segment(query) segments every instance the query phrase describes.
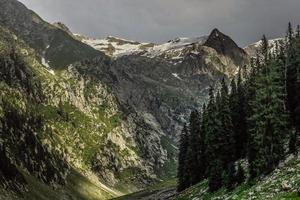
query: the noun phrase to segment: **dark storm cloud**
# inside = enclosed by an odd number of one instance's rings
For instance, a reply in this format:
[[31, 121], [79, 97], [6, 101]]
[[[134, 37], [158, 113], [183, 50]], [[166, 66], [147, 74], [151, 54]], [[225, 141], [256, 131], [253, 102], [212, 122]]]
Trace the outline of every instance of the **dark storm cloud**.
[[282, 35], [285, 31], [288, 21], [295, 23], [300, 23], [300, 0], [20, 0], [28, 7], [35, 11], [45, 19], [51, 22], [61, 21], [70, 27], [73, 32], [80, 33], [95, 37], [104, 37], [108, 35], [112, 35], [135, 40], [160, 42], [181, 36], [191, 37], [204, 35], [209, 33], [211, 29], [217, 27], [223, 32], [229, 35], [242, 46], [248, 43], [257, 41], [264, 32], [270, 37], [277, 37]]

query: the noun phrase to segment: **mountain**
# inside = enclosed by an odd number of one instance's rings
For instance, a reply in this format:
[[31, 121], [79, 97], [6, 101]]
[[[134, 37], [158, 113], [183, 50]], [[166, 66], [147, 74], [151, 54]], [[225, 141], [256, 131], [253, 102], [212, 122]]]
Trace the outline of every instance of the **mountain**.
[[[249, 57], [246, 52], [242, 49], [229, 37], [222, 33], [218, 29], [214, 29], [209, 36], [205, 36], [193, 38], [176, 38], [167, 42], [162, 44], [158, 44], [143, 42], [139, 42], [118, 38], [111, 36], [104, 39], [96, 39], [90, 38], [77, 34], [74, 35], [81, 41], [89, 45], [97, 50], [104, 52], [106, 55], [111, 56], [115, 58], [120, 57], [127, 55], [136, 55], [145, 56], [151, 58], [161, 58], [171, 63], [176, 65], [180, 63], [190, 54], [203, 54], [203, 51], [208, 50], [215, 50], [218, 58], [219, 57], [229, 58], [229, 62], [223, 61], [221, 62], [227, 65], [243, 66], [243, 65], [247, 64]], [[212, 49], [207, 48], [204, 50], [200, 47], [208, 47]], [[231, 61], [235, 63], [228, 63]], [[212, 54], [210, 51], [208, 54]]]
[[101, 54], [92, 48], [72, 38], [68, 33], [57, 27], [46, 22], [42, 19], [35, 13], [33, 11], [29, 10], [21, 3], [17, 1], [13, 0], [1, 0], [0, 3], [1, 10], [0, 13], [0, 25], [7, 28], [15, 33], [20, 38], [28, 43], [28, 45], [36, 50], [40, 59], [44, 58], [49, 65], [54, 68], [61, 68], [76, 61], [95, 57]]
[[[228, 78], [233, 77], [239, 68], [248, 63], [248, 57], [246, 53], [234, 43], [232, 39], [220, 33], [220, 41], [231, 45], [222, 52], [218, 53], [219, 41], [216, 45], [211, 38], [215, 37], [215, 29], [208, 37], [201, 37], [194, 39], [190, 39], [184, 38], [173, 40], [161, 45], [155, 45], [142, 52], [129, 50], [125, 54], [114, 57], [109, 68], [99, 67], [97, 61], [89, 63], [80, 63], [76, 67], [85, 69], [79, 70], [83, 73], [88, 73], [103, 81], [112, 88], [118, 99], [121, 104], [144, 115], [144, 113], [151, 114], [165, 134], [175, 138], [179, 133], [187, 115], [190, 110], [201, 106], [207, 95], [209, 86], [224, 76]], [[121, 40], [125, 46], [129, 44], [123, 40], [119, 39], [119, 46], [123, 46]], [[131, 42], [132, 45], [138, 45], [142, 43]], [[183, 116], [183, 118], [178, 119], [178, 116]], [[116, 42], [112, 43], [116, 46]]]
[[213, 30], [209, 36], [194, 38], [178, 38], [163, 44], [142, 43], [111, 37], [101, 40], [95, 40], [82, 36], [74, 35], [63, 23], [49, 24], [16, 0], [0, 0], [0, 7], [0, 78], [1, 93], [0, 98], [0, 151], [1, 159], [0, 176], [0, 197], [7, 199], [107, 199], [139, 190], [150, 184], [174, 177], [176, 173], [177, 142], [179, 134], [191, 110], [199, 108], [206, 102], [209, 85], [217, 85], [221, 78], [228, 80], [236, 75], [237, 70], [249, 62], [249, 57], [232, 39], [217, 30]]
[[[200, 73], [206, 70], [209, 71], [219, 71], [225, 74], [229, 77], [233, 77], [237, 72], [238, 66], [242, 67], [249, 62], [249, 55], [242, 49], [228, 36], [222, 33], [218, 30], [214, 29], [209, 36], [204, 36], [193, 38], [176, 38], [165, 43], [159, 44], [132, 41], [111, 36], [104, 39], [95, 39], [86, 37], [78, 34], [74, 34], [77, 39], [115, 59], [125, 56], [132, 56], [132, 55], [145, 57], [164, 60], [170, 64], [178, 66], [176, 68], [183, 73], [183, 69], [187, 73], [189, 73], [186, 66], [192, 67], [192, 73], [195, 73], [196, 68], [201, 65]], [[195, 67], [188, 65], [198, 65]], [[211, 59], [215, 59], [212, 62]], [[205, 66], [209, 65], [209, 67]]]

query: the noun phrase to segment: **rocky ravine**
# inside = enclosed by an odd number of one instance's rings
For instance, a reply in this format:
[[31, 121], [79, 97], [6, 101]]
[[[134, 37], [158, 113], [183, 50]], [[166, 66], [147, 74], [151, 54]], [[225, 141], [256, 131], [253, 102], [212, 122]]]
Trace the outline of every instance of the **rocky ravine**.
[[[220, 78], [232, 78], [240, 68], [249, 62], [247, 54], [228, 37], [216, 29], [207, 37], [195, 40], [179, 39], [171, 41], [158, 47], [152, 44], [144, 46], [142, 52], [135, 52], [123, 56], [111, 57], [83, 43], [61, 24], [52, 25], [44, 21], [36, 14], [15, 0], [4, 0], [0, 2], [1, 51], [1, 111], [2, 123], [6, 124], [9, 120], [5, 116], [5, 110], [11, 108], [21, 120], [27, 111], [33, 108], [43, 120], [39, 128], [32, 132], [35, 136], [31, 139], [40, 145], [26, 145], [27, 141], [22, 139], [12, 140], [5, 138], [11, 134], [18, 134], [21, 130], [11, 124], [12, 133], [7, 134], [1, 129], [1, 153], [5, 153], [7, 165], [15, 165], [17, 176], [24, 177], [19, 179], [26, 189], [20, 191], [33, 190], [27, 175], [48, 186], [49, 182], [69, 195], [75, 174], [80, 173], [104, 192], [100, 194], [94, 191], [97, 198], [106, 198], [134, 191], [157, 180], [174, 176], [176, 168], [176, 141], [191, 109], [199, 108], [206, 99], [209, 85], [217, 83]], [[21, 151], [25, 144], [29, 150], [28, 156], [23, 159], [16, 152]], [[38, 157], [49, 153], [49, 160], [42, 162]], [[82, 186], [77, 188], [82, 198], [86, 192]], [[25, 128], [33, 126], [32, 122], [24, 120]], [[11, 103], [7, 109], [2, 103], [7, 101]], [[34, 114], [29, 112], [29, 116], [35, 118]], [[50, 168], [45, 166], [45, 162], [49, 163]], [[12, 177], [4, 179], [16, 180]], [[13, 143], [23, 144], [14, 146]], [[114, 191], [106, 189], [111, 187]], [[91, 193], [86, 198], [92, 197]]]

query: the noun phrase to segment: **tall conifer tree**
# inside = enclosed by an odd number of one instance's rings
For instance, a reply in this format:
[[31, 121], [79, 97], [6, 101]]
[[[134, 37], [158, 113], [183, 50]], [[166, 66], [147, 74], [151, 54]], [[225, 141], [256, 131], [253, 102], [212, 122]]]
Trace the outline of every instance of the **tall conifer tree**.
[[188, 173], [187, 172], [187, 167], [188, 163], [187, 163], [189, 139], [189, 132], [186, 124], [184, 127], [182, 133], [180, 137], [179, 146], [178, 165], [178, 175], [177, 173], [178, 182], [177, 191], [182, 191], [190, 186], [190, 181], [189, 183], [190, 178]]
[[190, 162], [189, 163], [190, 183], [193, 185], [203, 180], [205, 172], [205, 168], [206, 163], [203, 163], [204, 154], [202, 146], [204, 145], [204, 141], [205, 139], [203, 134], [201, 131], [201, 118], [199, 113], [197, 110], [193, 110], [191, 114], [190, 119], [190, 125], [189, 127], [190, 131], [189, 148], [188, 152]]

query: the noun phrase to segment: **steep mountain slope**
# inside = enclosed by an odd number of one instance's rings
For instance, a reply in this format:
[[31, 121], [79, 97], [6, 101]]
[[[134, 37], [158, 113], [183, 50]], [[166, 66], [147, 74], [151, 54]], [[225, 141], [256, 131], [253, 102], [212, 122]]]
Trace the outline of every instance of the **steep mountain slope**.
[[[0, 61], [1, 65], [1, 75], [0, 115], [1, 119], [0, 124], [0, 144], [2, 164], [0, 170], [1, 187], [8, 188], [30, 199], [40, 199], [44, 191], [55, 194], [64, 193], [71, 194], [75, 192], [77, 196], [72, 199], [95, 198], [101, 199], [120, 195], [121, 193], [110, 189], [94, 178], [91, 169], [91, 159], [99, 148], [99, 143], [106, 146], [107, 139], [106, 134], [117, 126], [117, 111], [114, 97], [108, 93], [102, 84], [85, 86], [89, 82], [79, 81], [74, 73], [63, 72], [59, 75], [52, 75], [36, 59], [35, 51], [29, 47], [10, 32], [1, 28], [1, 49]], [[98, 93], [85, 98], [85, 92], [83, 88], [93, 90]], [[92, 110], [97, 106], [101, 111], [95, 110], [99, 115], [92, 115]], [[122, 159], [130, 159], [136, 156], [130, 156], [132, 151], [128, 151], [128, 155]], [[51, 195], [47, 194], [44, 199], [52, 199]], [[94, 104], [86, 102], [94, 100]], [[63, 196], [58, 198], [69, 199]]]
[[100, 54], [99, 52], [86, 45], [81, 43], [74, 39], [68, 34], [64, 31], [46, 22], [42, 19], [35, 13], [27, 9], [24, 5], [19, 2], [15, 0], [0, 0], [0, 25], [7, 28], [15, 33], [19, 37], [25, 41], [33, 48], [36, 50], [40, 59], [44, 58], [48, 64], [52, 67], [57, 68], [61, 68], [76, 61], [79, 61], [84, 59], [96, 57]]

